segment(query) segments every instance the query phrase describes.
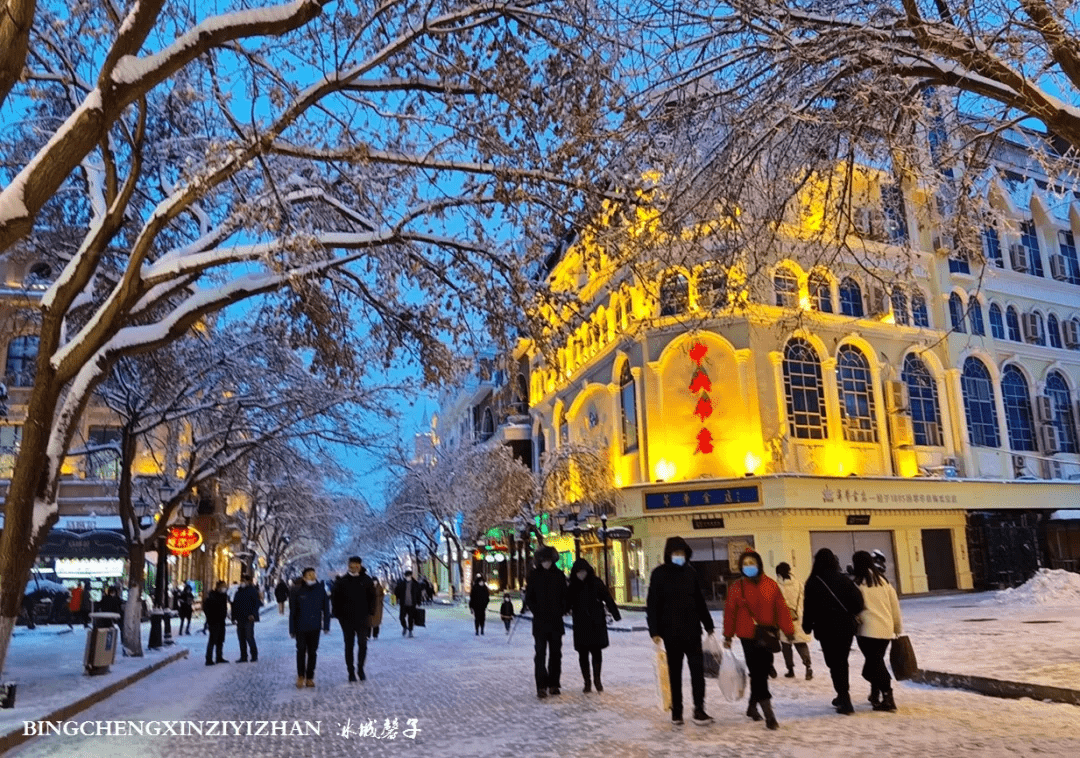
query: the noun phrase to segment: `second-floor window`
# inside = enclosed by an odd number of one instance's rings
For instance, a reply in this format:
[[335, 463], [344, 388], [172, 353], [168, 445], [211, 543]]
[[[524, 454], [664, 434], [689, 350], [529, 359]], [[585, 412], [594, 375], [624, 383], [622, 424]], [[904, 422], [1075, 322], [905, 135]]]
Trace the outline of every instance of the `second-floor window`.
[[962, 333], [966, 332], [964, 321], [964, 308], [963, 303], [960, 297], [957, 293], [952, 293], [949, 298], [948, 305], [951, 326], [954, 331]]
[[791, 437], [802, 439], [827, 439], [826, 413], [820, 360], [812, 347], [806, 341], [795, 338], [787, 343], [784, 353], [783, 368], [786, 396], [786, 405]]
[[1021, 244], [1027, 249], [1028, 265], [1028, 272], [1036, 276], [1044, 276], [1043, 271], [1040, 248], [1038, 240], [1036, 228], [1033, 220], [1029, 220], [1021, 223]]
[[977, 298], [971, 297], [969, 301], [968, 312], [968, 319], [972, 335], [985, 335], [985, 326], [981, 308], [981, 304]]
[[912, 318], [912, 322], [914, 326], [928, 328], [930, 325], [929, 320], [928, 309], [925, 298], [922, 293], [917, 292], [912, 294], [911, 300]]
[[1045, 392], [1050, 399], [1053, 426], [1057, 427], [1060, 451], [1064, 453], [1078, 453], [1077, 431], [1070, 390], [1064, 377], [1058, 372], [1054, 371], [1049, 374], [1047, 378]]
[[900, 287], [894, 287], [891, 294], [891, 300], [895, 323], [899, 325], [909, 325], [910, 321], [909, 317], [907, 296]]
[[998, 448], [1000, 445], [993, 384], [988, 370], [982, 362], [976, 358], [970, 357], [965, 360], [961, 381], [962, 393], [970, 443], [974, 446]]
[[798, 280], [794, 273], [785, 268], [779, 268], [774, 276], [774, 282], [775, 302], [776, 306], [793, 308], [797, 306], [798, 302]]
[[28, 387], [33, 385], [39, 342], [39, 338], [35, 335], [23, 335], [12, 339], [8, 345], [5, 376], [5, 383], [10, 386], [17, 387]]
[[1051, 347], [1059, 349], [1063, 347], [1060, 332], [1058, 318], [1052, 313], [1047, 315], [1046, 326], [1047, 336]]
[[660, 316], [672, 316], [687, 313], [689, 305], [689, 289], [687, 280], [683, 275], [676, 273], [669, 273], [663, 277], [660, 287]]
[[1010, 341], [1021, 342], [1022, 340], [1019, 322], [1019, 318], [1016, 309], [1010, 305], [1006, 311], [1006, 318], [1007, 336]]
[[1000, 307], [995, 303], [991, 303], [989, 310], [989, 318], [991, 331], [991, 335], [997, 339], [1006, 339], [1004, 323]]
[[982, 235], [983, 251], [986, 260], [999, 268], [1003, 268], [1004, 266], [1000, 240], [997, 230], [992, 226], [983, 227]]
[[118, 478], [120, 462], [119, 446], [121, 439], [121, 430], [116, 427], [90, 427], [86, 445], [92, 449], [104, 446], [109, 448], [94, 451], [88, 455], [86, 466], [87, 478], [94, 479], [114, 480]]
[[857, 347], [845, 345], [840, 348], [837, 360], [836, 375], [840, 403], [841, 421], [845, 440], [855, 442], [877, 442], [878, 438], [875, 420], [875, 410], [870, 368], [864, 355]]
[[1075, 244], [1073, 233], [1068, 230], [1060, 230], [1058, 233], [1059, 247], [1061, 255], [1064, 258], [1065, 264], [1066, 281], [1071, 283], [1080, 285], [1080, 262]]
[[1002, 397], [1010, 446], [1014, 451], [1036, 451], [1036, 446], [1032, 407], [1027, 382], [1022, 373], [1016, 366], [1010, 365], [1003, 370], [1001, 382]]
[[635, 451], [638, 445], [635, 381], [630, 370], [628, 363], [624, 363], [620, 376], [620, 404], [622, 449], [624, 454]]
[[831, 285], [828, 278], [820, 274], [811, 274], [808, 283], [808, 287], [811, 306], [814, 310], [825, 313], [833, 313], [833, 305], [831, 295]]
[[924, 361], [912, 352], [905, 357], [901, 378], [908, 386], [910, 414], [912, 418], [915, 444], [923, 446], [942, 446], [941, 420], [935, 380], [927, 368]]
[[841, 313], [847, 316], [859, 317], [860, 318], [864, 316], [864, 309], [861, 290], [857, 282], [849, 278], [845, 278], [840, 284], [839, 292]]

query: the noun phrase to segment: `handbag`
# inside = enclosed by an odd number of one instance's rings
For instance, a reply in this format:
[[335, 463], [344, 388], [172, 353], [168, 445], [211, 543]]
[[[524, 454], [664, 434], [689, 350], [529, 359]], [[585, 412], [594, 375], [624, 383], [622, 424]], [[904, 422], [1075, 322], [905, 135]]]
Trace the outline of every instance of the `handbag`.
[[744, 603], [751, 618], [755, 622], [754, 641], [755, 645], [772, 653], [776, 653], [781, 652], [781, 644], [779, 630], [778, 626], [767, 626], [759, 624], [756, 619], [746, 600], [744, 587], [740, 582], [740, 590], [742, 594]]
[[419, 607], [413, 607], [413, 617], [414, 625], [418, 627], [425, 627], [426, 623], [426, 609]]
[[662, 711], [670, 711], [672, 706], [671, 701], [671, 690], [667, 659], [665, 647], [660, 643], [655, 646], [654, 668], [656, 676], [659, 705]]
[[821, 576], [818, 576], [819, 581], [825, 586], [829, 593], [836, 601], [840, 607], [849, 617], [850, 633], [854, 635], [858, 630], [859, 625], [858, 616], [850, 612], [847, 607], [838, 597]]
[[907, 634], [896, 637], [892, 642], [890, 653], [890, 663], [895, 679], [900, 681], [910, 679], [917, 670], [917, 661], [913, 647]]
[[720, 689], [726, 700], [732, 702], [741, 699], [746, 689], [748, 677], [746, 666], [743, 662], [737, 659], [731, 651], [727, 650], [722, 652], [719, 675], [718, 676]]
[[722, 652], [718, 641], [713, 633], [705, 636], [702, 646], [703, 652], [703, 666], [704, 676], [708, 678], [719, 678], [720, 674]]

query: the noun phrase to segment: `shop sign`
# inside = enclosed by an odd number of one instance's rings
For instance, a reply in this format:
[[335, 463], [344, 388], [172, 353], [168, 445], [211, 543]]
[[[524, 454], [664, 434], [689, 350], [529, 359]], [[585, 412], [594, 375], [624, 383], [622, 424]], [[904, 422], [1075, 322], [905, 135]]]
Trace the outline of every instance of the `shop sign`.
[[203, 543], [203, 535], [196, 528], [189, 526], [174, 526], [169, 529], [166, 539], [166, 545], [170, 552], [179, 555], [185, 555], [191, 552]]
[[761, 504], [761, 494], [759, 485], [743, 485], [733, 487], [702, 489], [677, 492], [657, 492], [645, 494], [645, 511], [673, 508]]
[[870, 524], [871, 517], [870, 514], [849, 514], [846, 518], [846, 524], [850, 526], [855, 525], [866, 526]]
[[699, 529], [720, 529], [724, 528], [724, 521], [723, 517], [696, 517], [692, 519], [692, 528], [696, 530]]
[[822, 503], [866, 503], [889, 504], [958, 504], [958, 499], [956, 495], [913, 493], [893, 493], [885, 494], [870, 492], [861, 489], [843, 488], [832, 489], [827, 486], [822, 490]]

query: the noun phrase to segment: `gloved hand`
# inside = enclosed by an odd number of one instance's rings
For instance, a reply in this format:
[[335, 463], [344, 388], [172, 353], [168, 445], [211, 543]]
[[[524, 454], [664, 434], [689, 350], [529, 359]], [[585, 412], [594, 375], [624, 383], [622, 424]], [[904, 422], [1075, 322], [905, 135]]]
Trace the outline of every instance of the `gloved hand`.
[[730, 649], [732, 645], [732, 638], [730, 637], [725, 637], [724, 641], [723, 646], [726, 649]]
[[652, 637], [653, 642], [657, 645], [661, 645], [663, 642], [663, 638], [657, 635]]

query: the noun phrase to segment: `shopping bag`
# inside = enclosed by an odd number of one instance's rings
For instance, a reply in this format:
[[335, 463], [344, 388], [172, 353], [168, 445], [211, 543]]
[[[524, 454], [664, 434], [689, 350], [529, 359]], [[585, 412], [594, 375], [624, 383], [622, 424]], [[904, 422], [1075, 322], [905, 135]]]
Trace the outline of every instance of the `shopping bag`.
[[918, 668], [915, 652], [908, 636], [902, 635], [892, 641], [890, 653], [890, 662], [894, 677], [898, 680], [906, 680], [911, 678]]
[[726, 650], [722, 653], [718, 680], [721, 691], [727, 701], [733, 702], [741, 699], [746, 689], [748, 677], [747, 671], [744, 663], [736, 658], [730, 650]]
[[655, 665], [657, 684], [657, 691], [660, 707], [662, 711], [670, 711], [671, 707], [671, 691], [667, 660], [666, 650], [662, 644], [656, 644]]
[[418, 627], [425, 627], [426, 623], [426, 609], [418, 607], [413, 608], [413, 617], [414, 625]]
[[704, 676], [710, 678], [718, 678], [720, 674], [720, 663], [722, 655], [719, 642], [714, 634], [709, 634], [704, 637], [702, 644]]

